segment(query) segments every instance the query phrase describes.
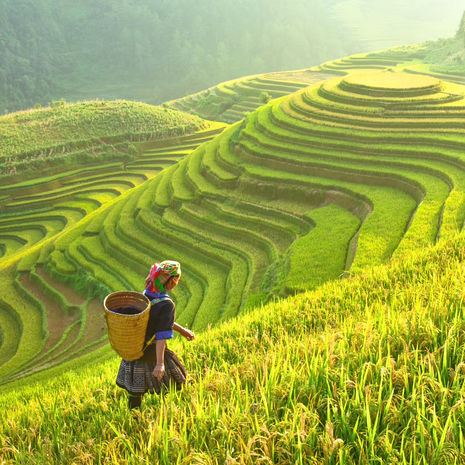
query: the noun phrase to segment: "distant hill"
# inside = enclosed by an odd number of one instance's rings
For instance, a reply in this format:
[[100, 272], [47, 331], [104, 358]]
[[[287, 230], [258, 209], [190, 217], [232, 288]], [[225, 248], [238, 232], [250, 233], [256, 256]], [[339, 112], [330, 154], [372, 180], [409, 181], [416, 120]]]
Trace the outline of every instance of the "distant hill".
[[97, 2], [64, 0], [3, 0], [0, 5], [0, 113], [31, 107], [36, 103], [46, 104], [52, 100], [62, 98], [72, 101], [94, 98], [140, 100], [149, 103], [158, 103], [206, 88], [220, 81], [249, 74], [314, 65], [329, 59], [357, 51], [358, 47], [346, 32], [343, 22], [334, 18], [323, 0], [295, 0], [286, 2], [285, 6], [278, 0], [265, 0], [230, 2], [226, 0], [205, 0], [196, 3], [189, 0], [147, 1], [127, 0], [121, 1], [101, 0]]
[[435, 42], [427, 43], [426, 55], [424, 59], [425, 63], [430, 63], [433, 65], [431, 69], [439, 72], [448, 72], [463, 73], [465, 77], [465, 14], [464, 12], [457, 32], [454, 37], [447, 39], [441, 39]]
[[446, 4], [432, 0], [329, 0], [328, 2], [337, 18], [344, 22], [353, 39], [361, 43], [360, 51], [374, 51], [407, 44], [420, 43], [429, 40], [436, 40], [442, 37], [451, 37], [464, 9], [464, 0], [448, 0]]
[[463, 41], [464, 47], [465, 45], [465, 11], [460, 22], [459, 28], [456, 34], [456, 38], [460, 39]]

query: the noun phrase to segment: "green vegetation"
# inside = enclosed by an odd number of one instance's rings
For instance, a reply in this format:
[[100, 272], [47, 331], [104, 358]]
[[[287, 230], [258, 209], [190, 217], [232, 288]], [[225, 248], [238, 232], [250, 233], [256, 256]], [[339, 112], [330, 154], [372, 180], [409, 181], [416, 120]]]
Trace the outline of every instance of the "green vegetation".
[[[346, 210], [336, 205], [331, 205], [317, 210], [311, 213], [311, 217], [317, 226], [306, 235], [295, 241], [290, 249], [289, 273], [286, 280], [286, 287], [291, 290], [301, 291], [315, 288], [327, 281], [340, 277], [341, 271], [346, 269], [346, 263], [350, 265], [353, 252], [350, 244], [354, 239], [360, 225], [358, 218]], [[326, 247], [321, 247], [322, 243], [326, 243]]]
[[255, 456], [277, 463], [308, 463], [310, 457], [317, 463], [351, 464], [370, 463], [460, 464], [464, 456], [462, 387], [463, 383], [463, 300], [465, 252], [462, 234], [434, 247], [341, 281], [328, 283], [317, 290], [265, 306], [204, 333], [192, 343], [174, 342], [171, 347], [185, 362], [193, 382], [180, 392], [170, 391], [165, 397], [146, 396], [141, 414], [128, 415], [125, 394], [113, 384], [119, 361], [114, 357], [102, 364], [99, 360], [110, 355], [108, 350], [98, 352], [76, 371], [69, 371], [51, 380], [44, 374], [34, 377], [38, 384], [7, 386], [0, 397], [0, 406], [5, 413], [0, 422], [0, 440], [4, 459], [33, 463], [86, 463], [112, 456], [122, 464], [134, 464], [144, 460], [165, 464], [198, 461], [213, 463], [255, 463]]
[[[143, 275], [151, 263], [169, 256], [182, 262], [185, 272], [179, 292], [175, 293], [179, 320], [199, 331], [271, 298], [315, 287], [348, 272], [383, 263], [393, 256], [401, 257], [460, 231], [465, 220], [465, 163], [461, 149], [465, 136], [459, 125], [446, 128], [451, 110], [457, 123], [463, 120], [462, 100], [458, 92], [451, 107], [447, 92], [450, 87], [434, 78], [398, 73], [377, 72], [353, 75], [319, 84], [270, 102], [209, 142], [222, 128], [216, 128], [180, 138], [141, 144], [142, 153], [130, 167], [135, 170], [139, 159], [147, 167], [167, 166], [161, 173], [128, 190], [49, 242], [49, 252], [36, 257], [24, 251], [20, 266], [25, 272], [36, 262], [43, 265], [54, 281], [66, 283], [90, 298], [102, 297], [111, 290], [140, 288]], [[76, 189], [78, 194], [93, 186], [116, 188], [122, 181], [117, 172], [89, 175], [79, 183], [62, 178], [63, 187], [51, 189], [49, 194], [40, 193], [18, 196], [16, 204], [40, 202], [44, 209], [48, 203]], [[27, 251], [27, 236], [18, 234], [18, 246]], [[388, 131], [382, 126], [385, 119], [393, 128]], [[429, 130], [437, 125], [444, 129], [436, 133]], [[454, 90], [461, 92], [463, 88], [454, 84]]]
[[[254, 463], [256, 455], [275, 463], [348, 463], [461, 463], [465, 457], [461, 397], [463, 355], [461, 330], [465, 215], [465, 86], [434, 76], [433, 68], [416, 69], [428, 47], [408, 47], [329, 61], [317, 69], [255, 76], [234, 80], [158, 108], [140, 104], [98, 102], [70, 105], [58, 100], [51, 107], [2, 117], [8, 159], [22, 175], [5, 177], [0, 189], [0, 385], [0, 407], [13, 406], [0, 422], [0, 458], [25, 463], [86, 463], [109, 460], [130, 464], [146, 460], [163, 463]], [[144, 275], [153, 262], [169, 258], [182, 262], [184, 278], [174, 292], [178, 322], [199, 332], [192, 347], [174, 341], [175, 349], [185, 355], [195, 383], [180, 393], [170, 392], [163, 398], [147, 398], [143, 416], [127, 417], [124, 395], [113, 385], [117, 362], [108, 349], [100, 300], [111, 291], [142, 288]], [[222, 121], [238, 121], [230, 127], [174, 111], [170, 106]], [[25, 177], [27, 162], [53, 170]], [[327, 80], [329, 71], [342, 76]], [[77, 374], [61, 372], [76, 367]]]
[[451, 38], [440, 40], [429, 45], [425, 59], [425, 63], [432, 63], [431, 69], [433, 72], [446, 73], [454, 73], [463, 75], [465, 71], [465, 12], [461, 20], [459, 27], [455, 36]]
[[[430, 141], [418, 139], [418, 148], [409, 148], [408, 152], [415, 160], [413, 165], [406, 164], [406, 149], [403, 145], [397, 149], [396, 145], [409, 139], [411, 145], [417, 138], [411, 131], [405, 135], [392, 132], [381, 135], [371, 131], [360, 130], [358, 121], [346, 119], [347, 107], [344, 115], [337, 117], [341, 124], [327, 126], [321, 124], [320, 108], [312, 108], [312, 118], [303, 115], [303, 107], [313, 106], [313, 94], [308, 93], [308, 100], [299, 103], [299, 113], [294, 111], [295, 96], [277, 103], [255, 115], [241, 133], [240, 145], [248, 162], [260, 164], [260, 173], [264, 170], [263, 165], [280, 172], [279, 176], [283, 179], [283, 170], [291, 171], [295, 180], [307, 171], [322, 176], [348, 180], [348, 173], [353, 172], [352, 179], [360, 179], [361, 169], [367, 173], [363, 175], [368, 181], [367, 175], [374, 176], [370, 182], [399, 188], [418, 199], [423, 198], [422, 190], [430, 192], [432, 203], [435, 195], [439, 202], [431, 211], [431, 218], [420, 220], [422, 216], [418, 210], [409, 233], [417, 238], [434, 239], [434, 229], [427, 235], [423, 225], [435, 226], [433, 218], [440, 214], [442, 203], [447, 200], [451, 184], [462, 185], [463, 174], [452, 167], [416, 161], [428, 150], [427, 144], [436, 144], [441, 140], [441, 147], [452, 147], [461, 137], [457, 134]], [[358, 92], [345, 91], [348, 99], [360, 115], [366, 109], [364, 120], [369, 120], [370, 107], [366, 107], [366, 97]], [[337, 81], [332, 84], [330, 93], [320, 94], [320, 107], [326, 101], [330, 103], [324, 110], [327, 115], [333, 100], [325, 100], [339, 90]], [[374, 237], [367, 242], [370, 248], [367, 254], [368, 263], [374, 259], [372, 247], [381, 236], [383, 229], [381, 220], [380, 227]], [[421, 210], [426, 212], [430, 201], [426, 197], [422, 202]], [[458, 143], [457, 150], [452, 149], [454, 160], [461, 157]], [[364, 254], [359, 244], [356, 262]], [[390, 152], [398, 152], [398, 158], [385, 156]], [[410, 98], [404, 97], [404, 104], [408, 110]], [[426, 172], [433, 176], [428, 187]], [[417, 77], [417, 83], [420, 87], [425, 79]], [[387, 173], [402, 175], [397, 180]], [[409, 171], [419, 169], [421, 173], [415, 174]], [[413, 113], [407, 123], [416, 119]], [[443, 182], [442, 194], [437, 189]], [[336, 107], [331, 114], [336, 119]], [[413, 76], [407, 76], [407, 85]], [[414, 183], [405, 183], [409, 177]], [[385, 95], [385, 105], [390, 103]], [[397, 98], [406, 93], [402, 90]], [[359, 240], [365, 241], [362, 233]], [[381, 253], [382, 261], [387, 257]], [[376, 160], [371, 155], [377, 153]], [[373, 171], [368, 167], [373, 163]], [[463, 216], [463, 204], [460, 208]], [[397, 97], [390, 97], [394, 102]], [[441, 121], [439, 116], [435, 121]], [[363, 226], [368, 228], [368, 222]]]
[[[278, 0], [258, 0], [252, 4], [245, 2], [232, 3], [226, 0], [205, 0], [199, 5], [186, 0], [156, 1], [123, 0], [116, 5], [110, 0], [79, 3], [69, 0], [63, 0], [58, 4], [51, 0], [3, 0], [0, 9], [0, 63], [0, 113], [52, 104], [59, 107], [63, 99], [71, 102], [96, 98], [107, 100], [118, 98], [143, 101], [154, 104], [185, 95], [237, 76], [303, 67], [349, 53], [360, 46], [351, 40], [342, 21], [336, 21], [323, 0], [292, 1], [284, 7]], [[283, 28], [283, 22], [293, 27]], [[314, 46], [324, 42], [324, 47]]]
[[248, 113], [269, 102], [270, 99], [287, 95], [305, 87], [310, 83], [319, 82], [330, 76], [304, 70], [291, 73], [274, 73], [263, 75], [252, 76], [225, 82], [196, 94], [168, 102], [166, 105], [179, 110], [189, 112], [210, 120], [221, 121], [228, 123], [233, 123], [243, 119]]
[[188, 133], [205, 126], [200, 119], [164, 108], [155, 107], [146, 104], [122, 101], [107, 102], [103, 101], [94, 101], [43, 109], [20, 112], [0, 117], [0, 153], [2, 157], [1, 174], [10, 175], [26, 171], [35, 172], [39, 168], [48, 168], [59, 165], [66, 166], [88, 163], [99, 163], [107, 159], [131, 160], [137, 152], [129, 141], [140, 141]]
[[[4, 177], [0, 189], [4, 194], [0, 201], [0, 244], [3, 293], [0, 316], [1, 337], [0, 354], [0, 377], [3, 381], [34, 372], [82, 355], [107, 342], [100, 313], [100, 299], [110, 291], [111, 286], [138, 288], [142, 266], [127, 279], [107, 271], [129, 261], [124, 249], [118, 261], [111, 258], [115, 255], [101, 226], [118, 210], [107, 207], [118, 206], [118, 197], [135, 189], [193, 149], [222, 130], [223, 125], [207, 123], [194, 116], [184, 115], [173, 110], [126, 102], [90, 102], [68, 106], [59, 104], [55, 109], [44, 109], [17, 113], [0, 118], [0, 125], [6, 137], [2, 139], [4, 149], [21, 169], [26, 169], [34, 152], [41, 160], [48, 159], [41, 167], [51, 166], [58, 172], [41, 177], [41, 170], [34, 169], [35, 178], [20, 180], [12, 176]], [[97, 163], [99, 146], [111, 147], [115, 140], [119, 150], [110, 157], [119, 161]], [[93, 163], [80, 167], [72, 156], [80, 146]], [[89, 263], [96, 265], [102, 262], [108, 263], [100, 273], [89, 267]], [[73, 287], [86, 297], [76, 297]], [[105, 247], [100, 249], [99, 235]], [[77, 301], [70, 305], [70, 298]]]
[[[0, 190], [5, 194], [0, 201], [0, 231], [3, 258], [11, 258], [74, 225], [87, 215], [123, 193], [151, 178], [166, 166], [173, 163], [186, 152], [170, 153], [168, 159], [162, 154], [175, 143], [191, 148], [215, 134], [222, 127], [206, 123], [196, 117], [165, 109], [127, 102], [88, 102], [62, 107], [58, 110], [46, 109], [18, 113], [0, 118], [0, 129], [6, 137], [2, 141], [6, 162], [2, 165], [4, 170], [8, 170], [8, 166], [16, 171], [23, 170], [22, 177], [35, 175], [34, 179], [14, 181], [20, 177], [10, 176], [4, 177]], [[111, 140], [119, 141], [117, 152], [110, 152], [108, 156], [120, 161], [100, 164], [102, 147], [113, 147]], [[82, 152], [81, 164], [87, 159], [92, 163], [79, 167], [74, 156], [79, 146], [87, 146]], [[175, 136], [167, 140], [167, 148], [160, 145], [160, 137], [166, 137], [171, 135]], [[184, 134], [203, 127], [209, 128], [193, 136]], [[39, 168], [48, 167], [47, 175], [41, 177]], [[153, 144], [160, 152], [154, 156], [150, 153]], [[144, 144], [129, 141], [149, 139]], [[54, 175], [48, 175], [53, 170], [58, 172]]]

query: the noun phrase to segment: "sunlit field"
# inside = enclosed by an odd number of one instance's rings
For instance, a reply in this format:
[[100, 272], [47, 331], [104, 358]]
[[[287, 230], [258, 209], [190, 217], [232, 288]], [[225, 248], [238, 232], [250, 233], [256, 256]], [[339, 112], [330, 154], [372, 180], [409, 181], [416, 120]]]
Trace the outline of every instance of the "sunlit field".
[[[465, 464], [464, 354], [465, 218], [465, 81], [461, 66], [465, 18], [454, 38], [347, 56], [304, 69], [248, 75], [155, 106], [140, 102], [95, 100], [75, 103], [56, 100], [49, 106], [0, 115], [0, 464], [374, 464]], [[127, 394], [114, 384], [120, 360], [110, 348], [102, 303], [107, 294], [121, 290], [142, 291], [149, 266], [166, 258], [182, 263], [182, 278], [172, 294], [178, 323], [196, 332], [195, 341], [173, 340], [167, 344], [179, 355], [190, 374], [185, 389], [144, 396], [141, 409], [128, 410]]]
[[373, 463], [460, 464], [465, 458], [463, 437], [464, 419], [463, 395], [464, 363], [463, 344], [464, 236], [459, 235], [432, 248], [339, 282], [329, 283], [315, 291], [272, 303], [203, 333], [192, 343], [174, 342], [171, 347], [181, 355], [190, 373], [190, 384], [181, 392], [168, 392], [163, 398], [146, 396], [141, 412], [128, 413], [125, 394], [113, 384], [119, 362], [115, 357], [97, 364], [87, 356], [76, 371], [56, 376], [50, 381], [45, 372], [38, 384], [18, 382], [4, 388], [0, 400], [3, 415], [0, 425], [3, 459], [17, 463], [255, 463], [260, 460], [270, 463]]

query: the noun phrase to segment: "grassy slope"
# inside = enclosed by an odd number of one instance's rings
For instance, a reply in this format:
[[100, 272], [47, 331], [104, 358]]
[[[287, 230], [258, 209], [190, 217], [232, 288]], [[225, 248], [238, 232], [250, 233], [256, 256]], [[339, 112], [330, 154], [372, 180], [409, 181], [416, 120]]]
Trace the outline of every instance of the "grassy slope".
[[200, 118], [177, 111], [141, 103], [122, 101], [92, 101], [61, 106], [54, 108], [48, 108], [18, 112], [0, 117], [0, 160], [3, 159], [1, 174], [11, 174], [29, 169], [32, 162], [44, 161], [58, 157], [67, 152], [82, 148], [88, 148], [109, 143], [119, 136], [120, 140], [130, 140], [133, 135], [137, 136], [177, 134], [204, 127], [204, 123]]
[[18, 463], [146, 463], [255, 463], [257, 456], [271, 463], [412, 463], [418, 464], [463, 463], [465, 448], [463, 436], [465, 407], [461, 399], [464, 391], [463, 290], [465, 286], [465, 238], [463, 234], [400, 261], [374, 268], [346, 280], [328, 283], [317, 290], [266, 306], [202, 334], [192, 343], [174, 342], [171, 347], [185, 359], [192, 383], [180, 393], [169, 392], [163, 399], [147, 396], [142, 414], [128, 415], [124, 394], [113, 384], [119, 361], [115, 358], [67, 373], [47, 383], [45, 373], [40, 384], [27, 386], [11, 385], [0, 397], [0, 407], [5, 413], [0, 423], [0, 444], [4, 460], [16, 459]]
[[57, 143], [67, 143], [91, 138], [110, 137], [122, 134], [153, 131], [191, 124], [201, 125], [198, 118], [168, 109], [137, 102], [121, 101], [89, 101], [52, 108], [48, 108], [25, 111], [10, 114], [0, 117], [0, 153], [4, 156], [11, 156], [34, 149], [44, 148]]

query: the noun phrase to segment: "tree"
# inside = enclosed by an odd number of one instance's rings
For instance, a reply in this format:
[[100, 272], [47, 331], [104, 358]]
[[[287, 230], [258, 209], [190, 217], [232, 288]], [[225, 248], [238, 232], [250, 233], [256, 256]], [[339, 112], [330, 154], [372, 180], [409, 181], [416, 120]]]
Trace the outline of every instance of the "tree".
[[264, 104], [268, 103], [271, 100], [272, 96], [268, 92], [264, 91], [260, 94], [260, 102]]
[[461, 19], [460, 23], [459, 28], [456, 34], [456, 38], [462, 40], [464, 47], [465, 45], [465, 12], [464, 12]]

